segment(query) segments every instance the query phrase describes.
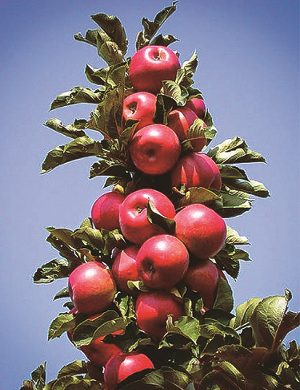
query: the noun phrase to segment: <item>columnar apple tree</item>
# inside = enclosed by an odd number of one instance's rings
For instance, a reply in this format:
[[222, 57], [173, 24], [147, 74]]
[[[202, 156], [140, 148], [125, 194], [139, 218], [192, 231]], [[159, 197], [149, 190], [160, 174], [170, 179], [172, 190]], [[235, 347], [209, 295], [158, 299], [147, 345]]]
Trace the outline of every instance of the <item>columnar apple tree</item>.
[[45, 363], [32, 372], [31, 380], [24, 381], [22, 389], [52, 390], [65, 389], [200, 389], [299, 389], [299, 348], [293, 340], [287, 348], [283, 343], [286, 334], [299, 325], [300, 315], [286, 310], [292, 293], [287, 290], [282, 295], [250, 299], [235, 309], [228, 278], [237, 279], [241, 261], [249, 261], [249, 254], [243, 249], [249, 241], [230, 227], [230, 219], [252, 209], [252, 197], [268, 198], [269, 192], [262, 183], [251, 179], [238, 164], [266, 162], [261, 154], [250, 149], [245, 141], [237, 136], [209, 148], [210, 142], [216, 137], [217, 131], [203, 95], [194, 84], [193, 77], [198, 64], [197, 53], [192, 53], [189, 59], [183, 60], [170, 46], [178, 40], [174, 36], [157, 34], [163, 22], [177, 9], [175, 2], [155, 15], [154, 21], [142, 18], [143, 30], [137, 34], [136, 53], [130, 58], [126, 57], [128, 43], [125, 30], [117, 17], [101, 13], [91, 16], [98, 28], [87, 31], [86, 35], [76, 34], [75, 39], [94, 46], [107, 67], [96, 69], [87, 64], [85, 71], [87, 80], [97, 88], [77, 87], [58, 95], [51, 104], [51, 110], [80, 103], [92, 103], [93, 109], [88, 119], [75, 119], [72, 124], [65, 125], [57, 118], [47, 120], [46, 126], [72, 140], [49, 151], [42, 165], [42, 174], [79, 158], [94, 157], [89, 176], [102, 183], [104, 190], [99, 190], [99, 197], [91, 206], [91, 214], [74, 230], [58, 227], [48, 228], [48, 241], [60, 255], [38, 268], [33, 277], [35, 283], [49, 283], [65, 277], [66, 287], [55, 295], [54, 299], [64, 299], [63, 309], [49, 325], [48, 338], [68, 337], [71, 346], [78, 349], [79, 360], [66, 364], [54, 379], [46, 384]]

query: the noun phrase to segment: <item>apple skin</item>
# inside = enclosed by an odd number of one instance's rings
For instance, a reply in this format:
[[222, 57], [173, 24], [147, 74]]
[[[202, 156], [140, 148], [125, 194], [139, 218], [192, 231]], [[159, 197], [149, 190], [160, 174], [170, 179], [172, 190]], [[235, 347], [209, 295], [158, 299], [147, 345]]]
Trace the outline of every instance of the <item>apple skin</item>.
[[226, 225], [224, 220], [213, 210], [202, 204], [192, 204], [185, 207], [178, 212], [175, 217], [176, 226], [175, 227], [175, 236], [182, 241], [190, 252], [200, 259], [205, 259], [213, 256], [219, 252], [225, 243], [226, 235]]
[[[186, 107], [179, 107], [171, 111], [168, 115], [168, 125], [177, 135], [180, 141], [187, 139], [187, 130], [193, 123], [197, 119], [199, 119], [195, 112], [189, 108], [185, 106]], [[194, 139], [190, 141], [195, 151], [199, 152], [198, 151], [202, 150], [206, 143], [206, 138], [197, 138], [199, 139]], [[206, 127], [206, 125], [203, 121], [203, 127]]]
[[166, 233], [162, 228], [149, 222], [147, 216], [147, 204], [149, 199], [151, 201], [159, 213], [170, 219], [174, 218], [176, 214], [175, 208], [173, 204], [166, 195], [156, 190], [148, 188], [144, 188], [133, 192], [128, 195], [120, 206], [119, 219], [121, 232], [127, 240], [137, 245], [141, 245], [149, 238], [155, 235]]
[[170, 174], [171, 182], [171, 186], [179, 188], [183, 183], [186, 189], [193, 187], [203, 187], [209, 189], [214, 189], [218, 191], [221, 189], [222, 184], [220, 172], [217, 165], [210, 157], [203, 153], [193, 152], [181, 157], [175, 165]]
[[169, 314], [173, 316], [173, 321], [175, 321], [185, 314], [182, 303], [174, 294], [165, 291], [155, 290], [157, 291], [145, 292], [141, 292], [137, 298], [136, 303], [136, 319], [138, 327], [145, 332], [156, 339], [161, 339], [166, 332], [166, 322]]
[[88, 315], [99, 313], [107, 309], [112, 303], [117, 290], [116, 285], [111, 272], [105, 265], [97, 261], [91, 261], [80, 265], [71, 272], [68, 279], [68, 288], [70, 297], [76, 309], [81, 313]]
[[96, 229], [104, 229], [110, 231], [119, 228], [119, 207], [125, 198], [124, 194], [117, 192], [109, 192], [100, 196], [94, 203], [91, 210], [91, 217], [94, 225]]
[[190, 266], [187, 271], [184, 277], [184, 282], [194, 291], [199, 292], [202, 298], [205, 308], [210, 309], [213, 307], [215, 297], [214, 296], [215, 291], [218, 283], [219, 273], [216, 265], [212, 261], [208, 259], [202, 260], [199, 259], [197, 264]]
[[129, 152], [134, 165], [141, 171], [150, 175], [161, 175], [171, 170], [178, 160], [181, 152], [181, 145], [176, 133], [167, 126], [160, 124], [153, 124], [144, 127], [134, 134], [132, 138], [129, 142]]
[[164, 46], [149, 45], [137, 51], [132, 58], [129, 67], [129, 77], [133, 87], [137, 91], [144, 91], [156, 94], [161, 90], [163, 80], [175, 80], [178, 68], [180, 70], [180, 64], [177, 55], [170, 49]]
[[154, 367], [152, 362], [145, 354], [137, 352], [127, 352], [115, 356], [110, 359], [107, 363], [105, 367], [104, 376], [105, 390], [114, 390], [120, 382], [121, 382], [131, 375], [146, 369], [153, 369]]
[[104, 337], [100, 337], [90, 344], [85, 346], [80, 347], [80, 349], [93, 364], [99, 367], [105, 366], [109, 359], [123, 352], [118, 346], [112, 343], [107, 343], [103, 341]]
[[138, 252], [136, 262], [139, 275], [143, 283], [148, 287], [155, 289], [170, 289], [184, 277], [189, 265], [189, 254], [184, 244], [174, 236], [164, 234], [160, 235], [154, 236], [145, 241]]
[[128, 96], [124, 99], [123, 106], [123, 117], [125, 121], [130, 119], [135, 120], [140, 120], [136, 127], [135, 131], [137, 131], [143, 127], [154, 123], [153, 121], [156, 109], [156, 96], [148, 92], [137, 92]]
[[136, 258], [140, 247], [136, 245], [130, 245], [125, 248], [119, 251], [114, 258], [112, 266], [112, 270], [113, 276], [115, 280], [120, 291], [124, 292], [130, 295], [135, 295], [135, 292], [127, 286], [127, 282], [130, 280], [136, 281], [140, 279], [137, 269], [136, 262]]
[[189, 108], [195, 112], [197, 116], [201, 119], [203, 119], [205, 114], [206, 108], [204, 101], [200, 98], [192, 98], [186, 103], [185, 107]]

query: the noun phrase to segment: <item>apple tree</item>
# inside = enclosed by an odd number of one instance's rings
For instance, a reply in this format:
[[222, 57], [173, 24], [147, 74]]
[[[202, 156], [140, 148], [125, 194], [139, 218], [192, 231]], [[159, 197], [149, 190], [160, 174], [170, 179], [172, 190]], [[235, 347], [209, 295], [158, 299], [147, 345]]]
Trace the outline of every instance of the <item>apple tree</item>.
[[23, 382], [22, 390], [113, 389], [186, 389], [207, 390], [296, 389], [300, 384], [300, 352], [295, 340], [288, 347], [283, 344], [285, 336], [300, 324], [300, 314], [287, 311], [292, 294], [288, 289], [281, 295], [250, 299], [235, 308], [228, 278], [237, 279], [241, 262], [251, 260], [244, 247], [249, 244], [247, 238], [230, 227], [230, 219], [251, 210], [253, 197], [268, 198], [269, 192], [261, 182], [251, 179], [238, 164], [266, 162], [259, 152], [251, 150], [245, 140], [237, 136], [209, 148], [217, 133], [212, 116], [206, 107], [204, 95], [194, 84], [193, 78], [198, 66], [197, 53], [184, 61], [169, 47], [177, 40], [174, 36], [158, 34], [159, 27], [176, 11], [176, 2], [157, 13], [154, 20], [142, 19], [143, 29], [136, 35], [136, 54], [132, 58], [126, 57], [128, 45], [125, 29], [117, 17], [101, 13], [91, 16], [97, 28], [75, 36], [76, 40], [94, 46], [107, 67], [96, 69], [86, 64], [85, 73], [88, 82], [97, 87], [76, 87], [61, 93], [51, 102], [51, 109], [82, 103], [92, 104], [94, 108], [87, 119], [77, 119], [66, 125], [56, 118], [48, 120], [45, 125], [70, 140], [48, 152], [42, 164], [42, 174], [69, 162], [87, 157], [95, 158], [90, 168], [89, 179], [102, 180], [104, 192], [91, 207], [91, 214], [74, 230], [58, 227], [49, 227], [47, 241], [60, 255], [40, 266], [34, 273], [33, 283], [51, 283], [64, 277], [67, 286], [53, 297], [63, 300], [64, 312], [57, 315], [49, 325], [48, 340], [66, 335], [79, 352], [80, 359], [66, 364], [50, 382], [46, 382], [46, 363], [42, 364], [32, 372], [31, 379]]

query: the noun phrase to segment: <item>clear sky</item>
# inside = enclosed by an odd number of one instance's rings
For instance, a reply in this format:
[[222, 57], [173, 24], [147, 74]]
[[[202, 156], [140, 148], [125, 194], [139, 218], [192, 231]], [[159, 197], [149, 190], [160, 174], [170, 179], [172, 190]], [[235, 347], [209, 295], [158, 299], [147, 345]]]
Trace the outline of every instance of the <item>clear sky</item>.
[[[0, 73], [2, 92], [0, 96], [1, 124], [0, 206], [1, 224], [0, 246], [1, 258], [1, 328], [0, 389], [17, 389], [37, 366], [46, 360], [49, 381], [63, 365], [83, 357], [64, 336], [58, 340], [46, 342], [49, 323], [63, 310], [60, 302], [51, 300], [56, 292], [67, 285], [65, 280], [49, 285], [33, 285], [32, 276], [37, 267], [56, 257], [57, 253], [45, 242], [47, 226], [77, 228], [83, 219], [89, 216], [92, 204], [102, 193], [103, 182], [100, 178], [88, 179], [89, 167], [95, 160], [80, 161], [62, 166], [45, 175], [40, 175], [41, 164], [48, 150], [67, 141], [64, 137], [43, 126], [47, 119], [57, 117], [65, 124], [72, 123], [74, 118], [88, 118], [91, 107], [84, 104], [49, 112], [50, 103], [58, 94], [78, 85], [94, 88], [84, 77], [85, 63], [97, 68], [105, 66], [93, 47], [74, 41], [73, 34], [96, 28], [89, 15], [101, 12], [117, 16], [125, 26], [129, 42], [128, 56], [134, 55], [136, 34], [141, 30], [141, 19], [144, 15], [152, 21], [157, 12], [169, 5], [172, 1], [109, 0], [66, 1], [14, 0], [0, 2], [1, 58]], [[263, 154], [268, 163], [245, 167], [251, 179], [263, 182], [272, 194], [268, 199], [256, 198], [253, 209], [248, 213], [227, 221], [230, 226], [249, 238], [251, 246], [246, 248], [253, 261], [241, 264], [241, 271], [237, 281], [231, 281], [236, 306], [254, 296], [282, 295], [286, 287], [294, 293], [289, 309], [298, 312], [300, 299], [299, 282], [299, 178], [299, 4], [298, 0], [181, 0], [176, 11], [164, 25], [160, 32], [173, 35], [181, 40], [170, 47], [180, 53], [180, 61], [188, 60], [196, 49], [199, 57], [199, 65], [194, 78], [195, 86], [201, 90], [219, 131], [213, 145], [237, 135], [246, 140], [250, 148]], [[293, 331], [289, 339], [296, 338], [300, 342], [299, 331]]]

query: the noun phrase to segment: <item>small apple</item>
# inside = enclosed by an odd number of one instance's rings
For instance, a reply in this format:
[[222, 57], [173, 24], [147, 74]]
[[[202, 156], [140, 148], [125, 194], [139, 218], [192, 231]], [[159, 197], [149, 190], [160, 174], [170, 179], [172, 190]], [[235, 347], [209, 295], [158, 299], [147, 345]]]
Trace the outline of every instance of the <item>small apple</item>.
[[176, 213], [174, 205], [168, 197], [159, 191], [149, 188], [145, 188], [133, 192], [128, 195], [120, 206], [119, 219], [121, 232], [127, 240], [137, 245], [141, 245], [145, 241], [152, 236], [166, 233], [160, 226], [150, 223], [147, 216], [147, 206], [149, 199], [160, 214], [172, 220], [174, 218]]
[[[179, 107], [171, 111], [168, 115], [168, 125], [177, 135], [180, 141], [187, 139], [187, 131], [191, 126], [196, 119], [200, 120], [199, 119], [194, 111], [189, 108], [185, 106], [183, 107]], [[203, 138], [191, 139], [191, 143], [195, 151], [199, 152], [198, 151], [202, 150], [206, 143], [206, 139], [204, 136]], [[202, 120], [201, 122], [203, 127], [206, 127], [206, 125]]]
[[166, 323], [168, 315], [172, 315], [174, 321], [175, 321], [185, 314], [182, 302], [173, 294], [165, 291], [156, 290], [152, 292], [141, 292], [136, 301], [136, 320], [139, 328], [151, 336], [157, 339], [161, 339], [166, 332]]
[[95, 202], [92, 207], [91, 213], [91, 217], [94, 225], [97, 229], [104, 229], [110, 231], [119, 228], [119, 207], [125, 198], [124, 194], [117, 192], [109, 192], [100, 196]]
[[156, 109], [156, 96], [148, 92], [138, 92], [130, 95], [125, 98], [123, 104], [123, 117], [125, 121], [131, 119], [136, 120], [140, 120], [136, 127], [135, 131], [137, 131], [143, 127], [154, 123], [153, 121]]
[[145, 354], [137, 352], [129, 352], [125, 353], [119, 354], [110, 359], [105, 366], [104, 375], [105, 390], [114, 390], [120, 382], [124, 381], [128, 377], [133, 374], [141, 371], [147, 369], [153, 369], [154, 367], [152, 362]]
[[190, 252], [200, 259], [205, 259], [213, 256], [219, 252], [225, 243], [226, 235], [226, 225], [223, 219], [213, 210], [202, 204], [192, 204], [185, 207], [178, 212], [175, 217], [175, 236], [182, 241]]
[[138, 252], [136, 262], [139, 275], [143, 283], [148, 287], [155, 289], [170, 289], [184, 277], [189, 265], [189, 254], [184, 244], [174, 236], [164, 234], [160, 235], [154, 236], [145, 241]]
[[115, 257], [113, 262], [112, 269], [113, 276], [116, 282], [118, 287], [121, 291], [125, 292], [130, 295], [134, 294], [134, 291], [127, 286], [127, 281], [131, 280], [135, 281], [140, 280], [136, 265], [136, 260], [137, 254], [139, 250], [139, 246], [135, 245], [130, 245], [125, 248], [121, 250], [119, 250]]
[[210, 157], [203, 153], [193, 152], [181, 157], [175, 165], [170, 174], [171, 178], [171, 186], [179, 188], [183, 183], [186, 189], [193, 187], [203, 187], [209, 189], [214, 189], [218, 191], [220, 190], [222, 185], [220, 172], [217, 165]]
[[134, 134], [132, 138], [129, 142], [129, 152], [134, 165], [141, 171], [150, 175], [161, 175], [171, 170], [178, 160], [181, 152], [181, 147], [180, 142], [175, 132], [165, 125], [159, 124], [153, 124], [144, 127]]
[[203, 260], [199, 260], [196, 265], [191, 265], [188, 269], [184, 277], [184, 282], [194, 291], [199, 292], [202, 298], [204, 306], [208, 309], [212, 309], [214, 302], [214, 295], [218, 282], [219, 275], [218, 270], [216, 266], [212, 261], [208, 259]]
[[201, 119], [203, 119], [205, 114], [206, 108], [204, 101], [200, 98], [193, 98], [186, 102], [185, 108], [186, 107], [189, 108], [195, 112], [197, 116]]
[[156, 94], [161, 90], [163, 80], [175, 80], [178, 68], [180, 70], [180, 64], [177, 55], [170, 49], [164, 46], [149, 45], [144, 47], [136, 52], [132, 58], [129, 67], [129, 77], [133, 87], [137, 91], [145, 91]]
[[97, 261], [89, 261], [91, 262], [84, 263], [80, 265], [71, 272], [68, 279], [68, 288], [70, 297], [73, 302], [76, 309], [81, 313], [88, 315], [99, 313], [107, 309], [112, 303], [115, 295], [117, 291], [115, 282], [112, 276], [112, 274], [108, 267]]

